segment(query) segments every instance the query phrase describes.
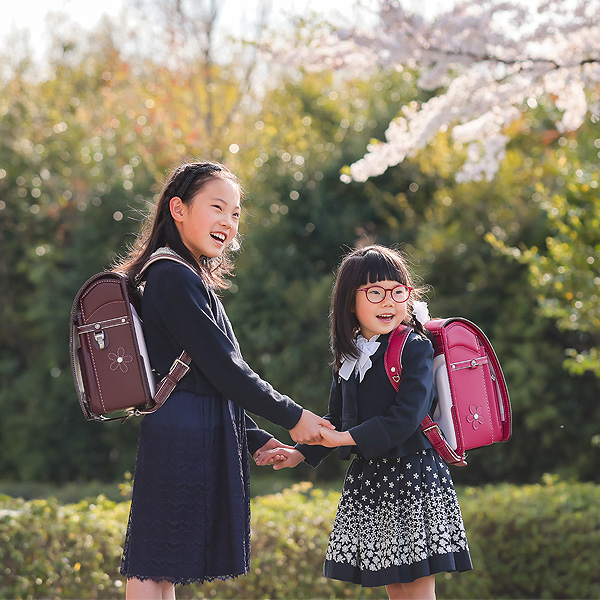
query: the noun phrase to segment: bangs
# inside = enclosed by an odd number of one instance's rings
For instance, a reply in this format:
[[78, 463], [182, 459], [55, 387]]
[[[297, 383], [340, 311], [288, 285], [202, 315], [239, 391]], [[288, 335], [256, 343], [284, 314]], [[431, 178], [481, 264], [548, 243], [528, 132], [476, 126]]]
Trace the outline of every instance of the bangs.
[[358, 279], [357, 286], [376, 283], [384, 280], [397, 281], [406, 285], [410, 285], [408, 273], [406, 267], [403, 263], [395, 254], [389, 253], [390, 254], [375, 250], [368, 250], [362, 258], [361, 263], [361, 267], [357, 275]]

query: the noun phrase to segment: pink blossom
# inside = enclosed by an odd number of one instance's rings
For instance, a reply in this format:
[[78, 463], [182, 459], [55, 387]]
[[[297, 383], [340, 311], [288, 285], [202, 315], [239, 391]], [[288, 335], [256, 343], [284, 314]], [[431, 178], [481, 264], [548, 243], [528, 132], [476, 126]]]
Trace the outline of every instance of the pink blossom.
[[364, 181], [416, 154], [440, 131], [449, 130], [455, 139], [467, 147], [467, 158], [456, 178], [461, 181], [492, 179], [504, 157], [508, 138], [505, 133], [507, 126], [520, 117], [522, 107], [532, 99], [551, 94], [562, 115], [555, 125], [559, 131], [572, 131], [580, 127], [588, 115], [598, 113], [598, 103], [586, 92], [600, 84], [600, 0], [548, 0], [524, 5], [498, 0], [460, 1], [430, 19], [406, 10], [398, 0], [380, 0], [380, 23], [370, 29], [329, 30], [313, 37], [313, 43], [295, 54], [297, 63], [314, 68], [369, 70], [378, 64], [421, 69], [419, 84], [423, 89], [447, 88], [443, 92], [424, 103], [405, 106], [398, 117], [390, 124], [382, 141], [368, 146], [365, 156], [352, 165], [344, 180]]

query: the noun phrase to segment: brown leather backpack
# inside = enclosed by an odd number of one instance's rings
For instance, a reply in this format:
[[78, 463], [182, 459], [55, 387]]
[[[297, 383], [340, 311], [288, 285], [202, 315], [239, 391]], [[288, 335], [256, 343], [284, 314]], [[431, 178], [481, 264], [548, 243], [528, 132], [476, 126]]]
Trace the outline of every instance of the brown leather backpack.
[[[159, 409], [188, 370], [191, 359], [184, 350], [172, 365], [168, 374], [157, 384], [150, 363], [142, 330], [141, 313], [141, 293], [123, 273], [107, 271], [93, 276], [82, 286], [75, 298], [71, 314], [70, 355], [75, 386], [83, 414], [87, 420], [108, 421], [152, 413]], [[142, 272], [155, 261], [166, 259], [176, 261], [192, 268], [186, 261], [167, 247], [156, 251], [144, 266]]]

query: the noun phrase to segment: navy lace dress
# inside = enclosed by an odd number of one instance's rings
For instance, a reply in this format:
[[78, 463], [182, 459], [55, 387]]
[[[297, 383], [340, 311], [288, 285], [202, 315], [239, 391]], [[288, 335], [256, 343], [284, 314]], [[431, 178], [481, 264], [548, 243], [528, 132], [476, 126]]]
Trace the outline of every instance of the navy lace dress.
[[132, 501], [120, 573], [130, 578], [170, 582], [180, 584], [236, 577], [249, 571], [250, 538], [249, 455], [272, 437], [260, 429], [245, 412], [246, 408], [288, 429], [295, 425], [303, 409], [257, 376], [243, 360], [223, 306], [215, 295], [190, 268], [165, 260], [150, 266], [143, 302], [144, 329], [152, 366], [164, 374], [183, 346], [192, 357], [192, 367], [165, 404], [155, 413], [145, 416], [140, 428], [134, 478]]
[[134, 480], [134, 490], [121, 571], [126, 576], [141, 579], [167, 580], [173, 583], [201, 582], [217, 578], [228, 578], [246, 573], [249, 568], [250, 542], [249, 465], [244, 418], [242, 409], [218, 396], [199, 396], [185, 390], [175, 392], [160, 410], [144, 418], [140, 430]]

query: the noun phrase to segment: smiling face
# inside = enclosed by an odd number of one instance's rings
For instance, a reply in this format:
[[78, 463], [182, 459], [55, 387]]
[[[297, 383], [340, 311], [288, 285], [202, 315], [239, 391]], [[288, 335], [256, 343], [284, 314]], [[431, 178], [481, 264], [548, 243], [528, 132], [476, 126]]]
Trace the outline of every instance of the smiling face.
[[[355, 314], [360, 326], [361, 333], [367, 340], [375, 335], [389, 333], [401, 324], [406, 315], [407, 309], [407, 302], [397, 302], [392, 299], [390, 291], [402, 283], [398, 281], [385, 280], [376, 282], [378, 286], [386, 290], [385, 297], [380, 303], [373, 303], [368, 300], [365, 292], [357, 290], [355, 301]], [[370, 283], [365, 286], [361, 286], [361, 289], [374, 284]]]
[[233, 181], [214, 177], [195, 194], [191, 202], [185, 205], [178, 196], [171, 199], [170, 204], [170, 210], [183, 242], [196, 258], [203, 256], [215, 258], [221, 255], [224, 250], [233, 240], [237, 234], [241, 209], [240, 204], [240, 189]]

